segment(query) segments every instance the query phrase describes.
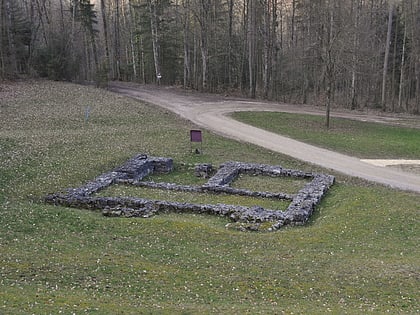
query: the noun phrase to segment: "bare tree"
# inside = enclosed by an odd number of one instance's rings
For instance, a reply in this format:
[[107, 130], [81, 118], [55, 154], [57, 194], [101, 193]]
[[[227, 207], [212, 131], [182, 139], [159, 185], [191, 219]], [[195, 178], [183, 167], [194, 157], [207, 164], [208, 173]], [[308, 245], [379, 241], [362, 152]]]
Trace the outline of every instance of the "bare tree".
[[271, 17], [272, 19], [272, 10], [276, 9], [271, 7], [272, 2], [269, 0], [263, 0], [262, 5], [264, 9], [262, 30], [263, 38], [263, 97], [268, 99], [270, 78], [270, 73], [272, 61], [271, 56], [272, 58], [272, 49], [273, 45], [272, 43], [273, 39]]
[[7, 39], [9, 50], [8, 52], [10, 57], [8, 63], [11, 69], [8, 69], [8, 73], [12, 74], [14, 76], [18, 73], [17, 64], [17, 56], [15, 38], [12, 28], [13, 27], [12, 22], [13, 18], [12, 14], [12, 5], [10, 0], [3, 0], [4, 15], [5, 22], [4, 26], [5, 28], [5, 32], [7, 35]]
[[356, 0], [355, 3], [352, 0], [353, 23], [353, 46], [351, 66], [351, 84], [350, 101], [350, 105], [353, 110], [357, 108], [356, 89], [357, 74], [358, 62], [359, 40], [359, 21], [360, 17], [361, 5], [360, 0]]
[[228, 83], [229, 89], [232, 85], [232, 72], [233, 52], [233, 43], [232, 45], [233, 39], [233, 26], [234, 14], [233, 10], [234, 6], [234, 0], [229, 0], [228, 19], [228, 41], [227, 62], [227, 69], [226, 69], [228, 77]]
[[109, 43], [108, 34], [108, 29], [107, 10], [105, 0], [100, 0], [101, 10], [101, 14], [103, 26], [103, 30], [104, 34], [103, 33], [105, 52], [105, 64], [107, 68], [107, 72], [109, 72], [111, 68], [110, 63]]
[[[405, 61], [406, 49], [407, 29], [407, 22], [405, 18], [404, 21], [404, 29], [402, 49], [401, 58], [400, 74], [399, 83], [399, 88], [398, 105], [398, 109], [402, 111], [402, 99], [403, 95], [404, 79], [404, 73]], [[405, 16], [405, 12], [404, 10], [404, 14]]]
[[211, 0], [201, 0], [200, 2], [198, 19], [200, 27], [200, 44], [202, 67], [202, 89], [205, 90], [207, 89], [208, 69], [208, 57], [209, 59], [208, 52], [209, 48], [208, 47], [208, 39], [209, 33], [208, 35], [209, 23], [209, 13], [211, 5]]
[[149, 11], [150, 15], [151, 30], [152, 34], [153, 56], [154, 60], [155, 72], [156, 79], [158, 84], [160, 83], [161, 75], [162, 77], [161, 71], [159, 55], [159, 48], [160, 50], [159, 42], [158, 21], [157, 10], [156, 8], [157, 4], [157, 0], [148, 0]]
[[183, 62], [183, 84], [184, 88], [190, 86], [191, 80], [191, 73], [190, 50], [190, 0], [184, 0], [183, 3], [183, 44], [184, 52], [183, 57], [184, 55]]
[[5, 4], [5, 0], [0, 0], [0, 78], [5, 77], [6, 72], [5, 68], [6, 62], [4, 47], [5, 47], [5, 39], [3, 35], [6, 26], [5, 25], [4, 21], [6, 20], [4, 12], [6, 11], [4, 10]]
[[415, 111], [418, 115], [420, 112], [420, 36], [418, 31], [417, 31], [420, 27], [420, 1], [418, 1], [417, 4], [416, 10], [412, 10], [411, 12], [415, 12], [415, 15], [416, 19], [413, 19], [412, 30], [412, 36], [415, 42], [414, 56], [415, 64], [415, 84], [416, 88], [415, 95], [415, 105], [416, 103]]
[[387, 35], [386, 39], [385, 48], [385, 54], [383, 66], [382, 83], [382, 93], [381, 102], [382, 108], [385, 112], [386, 108], [386, 86], [388, 67], [389, 59], [390, 43], [391, 39], [392, 23], [393, 18], [394, 6], [393, 0], [389, 0], [389, 6]]
[[121, 50], [120, 21], [120, 0], [114, 0], [115, 2], [115, 7], [114, 28], [114, 42], [115, 64], [115, 78], [118, 80], [122, 79], [121, 78]]
[[326, 66], [326, 82], [327, 80], [326, 87], [326, 127], [329, 128], [330, 126], [330, 116], [332, 96], [333, 92], [334, 68], [335, 65], [333, 59], [333, 47], [335, 39], [334, 36], [334, 15], [333, 0], [330, 0], [328, 4], [329, 20], [329, 28], [326, 33], [328, 34], [327, 36], [325, 58]]
[[249, 81], [249, 94], [251, 98], [256, 98], [257, 73], [257, 1], [249, 0], [247, 1], [248, 5], [248, 59]]

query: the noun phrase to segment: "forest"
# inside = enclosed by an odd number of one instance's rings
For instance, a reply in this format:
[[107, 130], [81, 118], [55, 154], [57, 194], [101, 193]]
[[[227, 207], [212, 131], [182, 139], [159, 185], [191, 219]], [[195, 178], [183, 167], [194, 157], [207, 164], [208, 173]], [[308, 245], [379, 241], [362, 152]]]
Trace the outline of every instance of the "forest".
[[300, 104], [335, 105], [351, 109], [374, 109], [392, 112], [420, 113], [420, 0], [0, 0], [0, 79], [41, 78], [79, 82], [94, 82], [99, 86], [105, 86], [109, 80], [117, 80], [180, 86], [201, 91], [238, 94], [250, 97]]

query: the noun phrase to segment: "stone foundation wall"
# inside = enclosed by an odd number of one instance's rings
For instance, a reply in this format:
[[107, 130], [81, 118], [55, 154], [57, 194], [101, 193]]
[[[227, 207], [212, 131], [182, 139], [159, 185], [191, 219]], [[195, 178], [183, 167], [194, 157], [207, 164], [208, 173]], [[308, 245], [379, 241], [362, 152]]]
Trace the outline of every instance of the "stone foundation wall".
[[[185, 212], [202, 213], [225, 216], [236, 222], [243, 222], [252, 223], [252, 229], [258, 229], [259, 224], [265, 222], [271, 222], [272, 224], [269, 230], [276, 230], [285, 225], [302, 225], [310, 218], [316, 206], [334, 182], [334, 177], [330, 175], [303, 172], [296, 170], [285, 169], [280, 166], [235, 162], [228, 162], [220, 166], [217, 172], [202, 186], [193, 186], [164, 183], [145, 182], [141, 180], [146, 176], [153, 173], [167, 173], [173, 171], [173, 159], [167, 158], [149, 157], [141, 153], [116, 169], [102, 175], [78, 188], [70, 189], [64, 194], [52, 194], [45, 197], [45, 201], [52, 204], [70, 207], [101, 210], [104, 216], [147, 217], [163, 212]], [[220, 204], [206, 205], [164, 201], [154, 201], [140, 198], [104, 197], [96, 197], [92, 195], [113, 184], [122, 184], [173, 190], [203, 193], [224, 193], [284, 200], [290, 200], [290, 204], [285, 211], [266, 209], [259, 207], [249, 207]], [[231, 183], [237, 178], [239, 174], [247, 174], [278, 177], [284, 176], [309, 179], [313, 179], [294, 195], [282, 193], [252, 191], [230, 187]], [[196, 176], [207, 177], [214, 170], [210, 164], [197, 165]]]

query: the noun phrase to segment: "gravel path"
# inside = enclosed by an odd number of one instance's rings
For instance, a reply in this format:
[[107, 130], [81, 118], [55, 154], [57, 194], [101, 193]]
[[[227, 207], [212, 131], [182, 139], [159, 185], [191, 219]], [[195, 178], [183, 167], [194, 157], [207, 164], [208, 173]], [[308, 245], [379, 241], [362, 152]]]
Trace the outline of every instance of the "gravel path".
[[[397, 169], [378, 166], [362, 161], [360, 159], [313, 146], [236, 121], [226, 115], [235, 111], [275, 111], [297, 113], [307, 113], [317, 115], [324, 115], [324, 110], [309, 106], [296, 106], [271, 102], [257, 101], [246, 99], [223, 97], [218, 95], [197, 93], [169, 87], [159, 87], [129, 83], [113, 82], [110, 86], [110, 90], [163, 107], [183, 117], [204, 128], [226, 137], [255, 144], [270, 150], [282, 153], [303, 161], [321, 166], [327, 169], [332, 169], [341, 173], [379, 183], [399, 189], [420, 192], [420, 175], [412, 174]], [[420, 118], [408, 116], [379, 116], [374, 114], [346, 112], [333, 113], [335, 117], [340, 117], [398, 125], [408, 125], [420, 128]]]

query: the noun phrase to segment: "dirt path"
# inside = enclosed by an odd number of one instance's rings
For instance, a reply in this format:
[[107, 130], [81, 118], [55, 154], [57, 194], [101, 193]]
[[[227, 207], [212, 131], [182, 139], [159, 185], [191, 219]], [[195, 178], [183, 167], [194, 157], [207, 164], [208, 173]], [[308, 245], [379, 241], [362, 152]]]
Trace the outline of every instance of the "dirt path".
[[[309, 106], [295, 106], [271, 102], [257, 101], [247, 99], [233, 98], [191, 92], [169, 87], [146, 86], [127, 83], [113, 82], [110, 86], [110, 90], [163, 107], [183, 117], [204, 128], [226, 137], [255, 144], [270, 150], [285, 154], [306, 162], [311, 163], [349, 175], [390, 186], [399, 189], [420, 192], [420, 176], [401, 171], [397, 169], [383, 167], [364, 162], [359, 159], [313, 146], [236, 121], [228, 117], [227, 114], [236, 111], [275, 111], [297, 113], [308, 113], [318, 115], [324, 115], [323, 110]], [[339, 112], [333, 116], [398, 125], [408, 125], [420, 128], [420, 121], [417, 117], [367, 114], [368, 113]]]

